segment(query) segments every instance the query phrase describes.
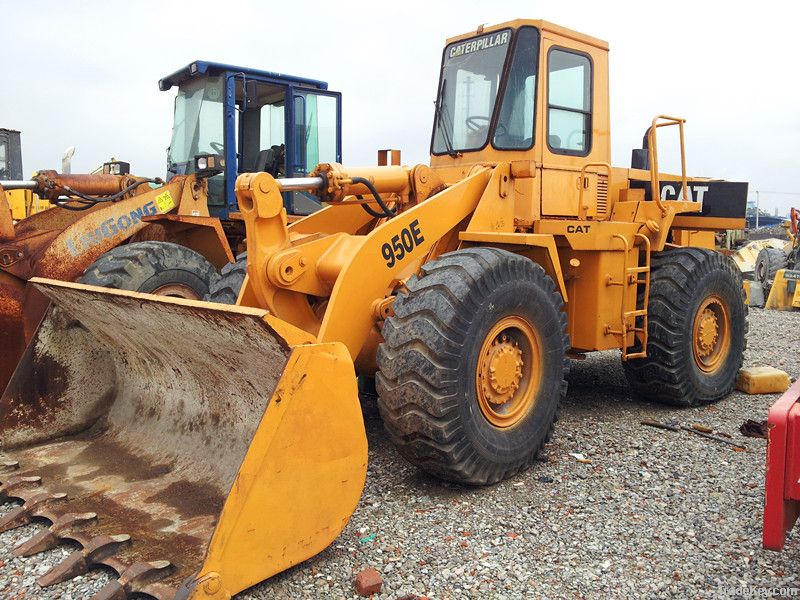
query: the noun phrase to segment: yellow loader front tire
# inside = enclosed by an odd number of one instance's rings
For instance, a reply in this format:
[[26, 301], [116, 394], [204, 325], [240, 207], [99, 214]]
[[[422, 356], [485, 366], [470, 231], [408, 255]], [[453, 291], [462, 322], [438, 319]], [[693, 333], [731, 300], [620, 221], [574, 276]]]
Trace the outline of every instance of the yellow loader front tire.
[[394, 316], [388, 318], [383, 328], [384, 342], [377, 350], [378, 371], [376, 378], [380, 414], [390, 438], [404, 457], [429, 473], [446, 480], [475, 485], [489, 485], [512, 476], [529, 466], [552, 433], [560, 401], [566, 392], [568, 338], [562, 300], [553, 281], [539, 265], [519, 255], [493, 248], [471, 248], [448, 253], [422, 266], [420, 275], [408, 279], [406, 292], [399, 293], [394, 303]]

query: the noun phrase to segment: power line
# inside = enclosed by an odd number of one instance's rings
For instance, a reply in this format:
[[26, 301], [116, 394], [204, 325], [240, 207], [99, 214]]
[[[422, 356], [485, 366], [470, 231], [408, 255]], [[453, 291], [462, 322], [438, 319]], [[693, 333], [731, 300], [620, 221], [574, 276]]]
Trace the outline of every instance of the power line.
[[760, 193], [765, 194], [788, 195], [796, 196], [800, 196], [800, 192], [792, 192], [774, 191], [756, 190], [748, 191], [748, 195], [751, 194], [758, 194]]

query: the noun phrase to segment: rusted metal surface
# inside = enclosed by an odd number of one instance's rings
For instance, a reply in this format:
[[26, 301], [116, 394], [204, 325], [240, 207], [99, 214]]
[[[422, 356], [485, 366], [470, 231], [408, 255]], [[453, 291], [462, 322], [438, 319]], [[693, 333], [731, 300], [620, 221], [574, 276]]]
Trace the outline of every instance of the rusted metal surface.
[[163, 229], [164, 238], [194, 250], [202, 255], [218, 269], [231, 262], [235, 262], [235, 257], [229, 245], [227, 236], [222, 224], [219, 219], [213, 217], [193, 216], [173, 214], [166, 214], [143, 218], [145, 222]]
[[0, 185], [0, 242], [10, 240], [14, 238], [13, 218], [10, 203], [1, 184]]
[[[16, 224], [14, 238], [0, 243], [0, 332], [8, 342], [0, 345], [0, 391], [5, 387], [26, 345], [32, 337], [48, 305], [48, 301], [42, 294], [26, 285], [29, 279], [36, 276], [72, 281], [80, 277], [88, 266], [103, 254], [149, 226], [143, 217], [160, 213], [155, 198], [168, 190], [176, 203], [186, 178], [176, 177], [167, 185], [127, 199], [111, 203], [102, 203], [83, 211], [72, 211], [56, 207], [33, 215]], [[76, 175], [71, 177], [118, 177], [114, 176], [88, 176]]]
[[23, 306], [25, 290], [25, 282], [0, 271], [0, 330], [2, 337], [2, 343], [0, 343], [0, 386], [4, 386], [10, 378], [24, 350], [26, 342], [24, 332]]
[[39, 509], [35, 514], [31, 513], [30, 518], [36, 517], [49, 520], [51, 523], [49, 527], [40, 531], [14, 548], [12, 553], [16, 556], [29, 556], [55, 548], [63, 538], [63, 532], [97, 519], [97, 514], [93, 512], [81, 513], [68, 513], [57, 516]]
[[291, 351], [285, 341], [263, 321], [264, 311], [235, 307], [219, 307], [175, 298], [154, 302], [147, 295], [111, 290], [105, 293], [85, 285], [35, 283], [53, 303], [0, 402], [0, 450], [8, 456], [0, 464], [0, 495], [25, 502], [2, 526], [13, 527], [35, 518], [45, 518], [51, 525], [16, 549], [15, 553], [27, 555], [50, 548], [62, 540], [76, 540], [82, 547], [39, 580], [45, 586], [76, 575], [97, 564], [107, 565], [120, 574], [97, 597], [121, 599], [138, 592], [162, 600], [171, 599], [182, 582], [199, 569], [228, 493]]
[[34, 179], [37, 185], [34, 191], [38, 196], [53, 200], [63, 195], [69, 195], [67, 188], [92, 196], [109, 196], [115, 194], [140, 179], [126, 175], [92, 174], [64, 174], [51, 170], [45, 170], [37, 173]]
[[0, 522], [0, 532], [4, 532], [29, 523], [33, 518], [34, 511], [40, 511], [45, 508], [48, 504], [66, 499], [66, 493], [58, 493], [40, 492], [31, 497], [21, 506], [17, 507], [5, 515]]

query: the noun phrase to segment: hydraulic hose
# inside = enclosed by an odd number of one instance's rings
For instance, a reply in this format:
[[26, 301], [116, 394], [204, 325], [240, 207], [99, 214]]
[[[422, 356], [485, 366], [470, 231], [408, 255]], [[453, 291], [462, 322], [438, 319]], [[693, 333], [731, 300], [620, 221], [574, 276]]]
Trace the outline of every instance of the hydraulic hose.
[[[361, 184], [368, 188], [376, 201], [383, 211], [382, 213], [374, 210], [368, 204], [364, 203], [360, 204], [367, 213], [376, 218], [390, 218], [396, 215], [396, 211], [388, 206], [382, 198], [373, 184], [368, 179], [361, 177], [353, 177], [351, 180], [353, 184]], [[361, 196], [357, 196], [358, 199], [362, 199]]]

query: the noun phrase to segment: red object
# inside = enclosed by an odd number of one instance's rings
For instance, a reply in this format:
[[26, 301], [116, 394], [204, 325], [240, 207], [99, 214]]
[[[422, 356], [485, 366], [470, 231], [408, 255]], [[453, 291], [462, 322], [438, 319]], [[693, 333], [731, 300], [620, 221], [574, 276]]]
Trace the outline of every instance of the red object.
[[770, 409], [768, 418], [769, 436], [767, 453], [766, 494], [764, 511], [763, 546], [768, 549], [782, 550], [787, 532], [791, 530], [800, 515], [800, 381], [798, 379]]
[[790, 215], [790, 223], [791, 229], [793, 234], [798, 234], [798, 230], [800, 226], [800, 209], [791, 208]]
[[361, 596], [367, 597], [380, 592], [382, 587], [383, 581], [378, 572], [373, 568], [368, 568], [358, 573], [355, 579], [355, 585], [357, 593]]

